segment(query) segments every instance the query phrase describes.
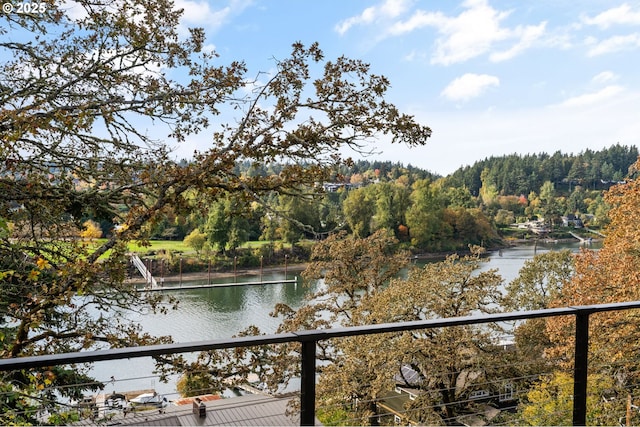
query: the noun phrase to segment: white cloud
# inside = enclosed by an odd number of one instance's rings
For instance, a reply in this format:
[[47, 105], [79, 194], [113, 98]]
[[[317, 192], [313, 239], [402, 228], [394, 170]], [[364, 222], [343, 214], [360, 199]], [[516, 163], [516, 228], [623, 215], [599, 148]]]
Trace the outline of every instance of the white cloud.
[[200, 25], [205, 23], [209, 26], [216, 28], [220, 27], [228, 16], [231, 10], [229, 6], [227, 6], [219, 10], [213, 11], [207, 1], [187, 0], [175, 0], [175, 8], [184, 10], [181, 20], [182, 23], [188, 25]]
[[63, 10], [70, 19], [74, 21], [79, 21], [88, 17], [86, 9], [81, 5], [73, 0], [61, 0], [59, 5], [59, 9]]
[[426, 12], [422, 10], [417, 10], [407, 21], [399, 21], [390, 26], [387, 32], [388, 35], [395, 36], [405, 34], [427, 26], [436, 26], [440, 23], [444, 23], [448, 18], [443, 14], [439, 12]]
[[598, 74], [592, 78], [592, 82], [596, 84], [601, 84], [608, 83], [614, 81], [618, 79], [618, 76], [614, 73], [610, 71], [605, 71]]
[[[216, 31], [223, 25], [228, 22], [231, 17], [239, 13], [251, 4], [252, 0], [227, 0], [227, 5], [217, 10], [212, 9], [209, 0], [174, 0], [174, 10], [182, 9], [183, 13], [180, 23], [179, 31], [182, 36], [188, 35], [187, 28], [196, 26], [205, 28], [209, 31]], [[88, 17], [87, 12], [83, 6], [74, 0], [61, 0], [59, 8], [65, 11], [68, 17], [73, 20], [80, 20]], [[122, 4], [126, 5], [127, 0], [118, 0], [110, 2], [107, 7], [114, 11]], [[133, 9], [138, 13], [132, 18], [140, 22], [144, 17], [142, 7]], [[222, 3], [217, 1], [215, 4]]]
[[349, 31], [353, 26], [371, 24], [380, 20], [396, 18], [406, 11], [408, 7], [408, 0], [385, 0], [382, 4], [366, 8], [360, 15], [354, 16], [340, 22], [335, 27], [335, 31], [342, 35]]
[[570, 98], [557, 105], [557, 107], [582, 107], [596, 105], [613, 98], [624, 90], [623, 86], [614, 85], [610, 85], [596, 92], [581, 95]]
[[590, 57], [622, 51], [635, 49], [640, 47], [640, 34], [636, 33], [623, 36], [614, 36], [599, 42], [596, 41], [592, 38], [587, 39], [587, 43], [592, 45], [586, 54]]
[[[228, 0], [226, 6], [213, 10], [208, 0], [175, 0], [174, 5], [174, 9], [183, 9], [183, 14], [180, 22], [183, 29], [183, 33], [186, 34], [186, 28], [195, 26], [205, 28], [209, 32], [217, 30], [228, 22], [231, 17], [241, 12], [251, 4], [251, 0]], [[214, 2], [216, 5], [224, 2]]]
[[478, 96], [485, 92], [489, 88], [493, 86], [498, 87], [500, 83], [497, 77], [485, 74], [476, 74], [468, 73], [455, 79], [442, 91], [441, 95], [449, 100], [458, 101], [465, 101]]
[[216, 51], [216, 47], [215, 44], [210, 43], [208, 44], [203, 45], [202, 50], [203, 52], [208, 53], [212, 53]]
[[502, 26], [502, 22], [510, 15], [512, 11], [499, 11], [491, 7], [486, 0], [467, 0], [462, 5], [464, 9], [458, 16], [450, 17], [446, 16], [440, 12], [428, 12], [421, 10], [416, 10], [411, 17], [404, 21], [399, 21], [389, 27], [386, 32], [387, 36], [396, 36], [408, 33], [429, 26], [436, 28], [439, 34], [435, 44], [435, 51], [431, 63], [446, 65], [462, 62], [486, 53], [493, 49], [498, 42], [513, 42], [514, 45], [501, 52], [492, 55], [491, 61], [499, 61], [509, 59], [528, 48], [545, 33], [546, 22], [533, 26], [518, 26], [514, 28], [509, 28]]
[[510, 59], [531, 47], [545, 32], [546, 22], [543, 22], [536, 26], [519, 27], [514, 31], [518, 33], [519, 41], [509, 49], [501, 52], [497, 52], [490, 55], [490, 60], [494, 62], [499, 62]]
[[580, 20], [587, 25], [594, 25], [604, 29], [606, 29], [612, 26], [624, 24], [631, 25], [636, 25], [640, 24], [640, 11], [633, 11], [629, 5], [625, 3], [617, 7], [609, 9], [599, 14], [592, 18], [585, 16]]
[[556, 48], [562, 50], [568, 50], [574, 48], [575, 44], [573, 33], [576, 29], [572, 28], [571, 29], [563, 28], [557, 29], [556, 27], [551, 33], [547, 34], [543, 42], [543, 45], [550, 48]]
[[117, 50], [113, 48], [100, 50], [95, 49], [85, 54], [85, 59], [88, 61], [102, 63], [111, 63], [114, 68], [121, 70], [128, 70], [121, 72], [126, 73], [130, 72], [149, 77], [158, 77], [165, 68], [165, 64], [161, 64], [153, 62], [147, 63], [140, 65], [140, 58], [135, 54], [124, 55], [129, 49]]

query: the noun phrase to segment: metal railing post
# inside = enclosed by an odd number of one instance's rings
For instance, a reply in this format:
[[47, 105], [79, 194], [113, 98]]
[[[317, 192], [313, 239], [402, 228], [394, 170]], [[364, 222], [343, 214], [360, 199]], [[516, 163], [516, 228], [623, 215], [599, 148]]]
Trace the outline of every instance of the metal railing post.
[[589, 331], [589, 312], [584, 311], [576, 314], [575, 348], [574, 369], [574, 384], [573, 407], [573, 426], [586, 426], [587, 381], [588, 369], [588, 353]]
[[313, 426], [315, 423], [315, 394], [316, 380], [315, 376], [316, 372], [316, 340], [302, 340], [301, 357], [301, 403], [300, 426]]

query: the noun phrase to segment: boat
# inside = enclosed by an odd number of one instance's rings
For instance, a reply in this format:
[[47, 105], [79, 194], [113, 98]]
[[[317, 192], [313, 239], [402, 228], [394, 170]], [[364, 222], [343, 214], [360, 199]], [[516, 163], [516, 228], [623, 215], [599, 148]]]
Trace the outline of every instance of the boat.
[[129, 406], [134, 410], [142, 408], [158, 408], [162, 409], [168, 406], [168, 401], [166, 397], [160, 395], [155, 392], [151, 393], [143, 393], [129, 400]]

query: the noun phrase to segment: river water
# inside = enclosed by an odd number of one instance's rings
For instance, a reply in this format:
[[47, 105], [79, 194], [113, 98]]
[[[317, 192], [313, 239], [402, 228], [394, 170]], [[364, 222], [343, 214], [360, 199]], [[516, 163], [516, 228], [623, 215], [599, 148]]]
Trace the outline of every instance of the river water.
[[[294, 308], [301, 306], [307, 293], [315, 290], [314, 285], [310, 288], [297, 283], [221, 287], [195, 290], [174, 291], [180, 301], [178, 309], [166, 315], [139, 314], [128, 314], [132, 321], [140, 323], [146, 332], [155, 335], [171, 335], [176, 343], [228, 338], [251, 325], [257, 325], [265, 333], [274, 333], [278, 325], [278, 320], [269, 315], [276, 303], [283, 302]], [[175, 390], [175, 377], [168, 383], [161, 383], [153, 373], [153, 364], [150, 357], [119, 361], [99, 362], [94, 365], [92, 372], [96, 379], [106, 383], [105, 392], [150, 389], [154, 389], [172, 399], [177, 397]], [[526, 260], [531, 259], [535, 255], [553, 250], [570, 249], [577, 252], [581, 246], [577, 243], [553, 243], [533, 245], [523, 245], [491, 252], [481, 270], [486, 270], [496, 268], [506, 283], [515, 278]], [[263, 274], [263, 280], [281, 280], [285, 277], [283, 272]], [[260, 278], [255, 276], [238, 276], [237, 282], [253, 282]], [[300, 272], [289, 268], [287, 278], [291, 279]], [[112, 376], [116, 379], [110, 382]]]

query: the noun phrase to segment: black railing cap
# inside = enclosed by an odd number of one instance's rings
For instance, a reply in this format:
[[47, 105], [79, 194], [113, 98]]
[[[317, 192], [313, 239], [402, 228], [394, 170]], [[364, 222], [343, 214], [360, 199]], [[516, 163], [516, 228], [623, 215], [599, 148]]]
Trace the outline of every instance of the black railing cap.
[[136, 347], [131, 347], [48, 355], [29, 356], [16, 358], [0, 359], [0, 371], [23, 369], [78, 363], [86, 363], [100, 361], [143, 357], [241, 347], [245, 347], [293, 342], [315, 342], [333, 338], [414, 330], [522, 320], [526, 319], [575, 315], [640, 308], [640, 301], [626, 302], [556, 308], [502, 313], [486, 314], [440, 319], [430, 319], [407, 322], [389, 323], [315, 330], [305, 330], [287, 333], [241, 337], [194, 342], [164, 344]]

